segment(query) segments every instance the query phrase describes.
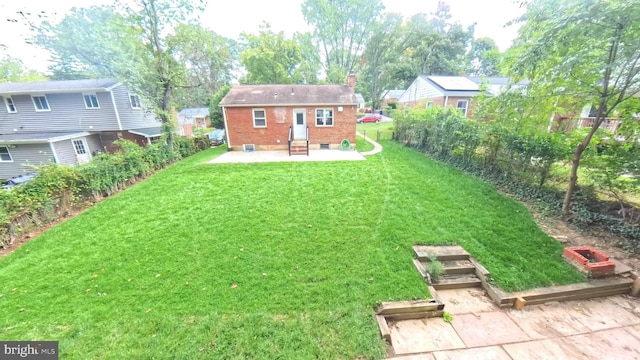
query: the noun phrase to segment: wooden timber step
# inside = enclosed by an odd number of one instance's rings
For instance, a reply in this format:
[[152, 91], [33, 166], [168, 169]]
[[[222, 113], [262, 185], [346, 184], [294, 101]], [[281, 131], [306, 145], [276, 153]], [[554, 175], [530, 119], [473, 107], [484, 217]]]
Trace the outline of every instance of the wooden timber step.
[[475, 274], [476, 268], [472, 262], [468, 260], [451, 260], [449, 261], [441, 261], [445, 271], [445, 275], [469, 274]]
[[454, 289], [474, 287], [480, 287], [482, 284], [481, 280], [475, 275], [467, 274], [461, 274], [457, 275], [445, 275], [436, 283], [430, 284], [437, 290]]
[[508, 294], [509, 297], [518, 298], [522, 298], [526, 300], [528, 304], [532, 304], [551, 301], [559, 301], [562, 299], [584, 299], [586, 295], [597, 293], [605, 293], [609, 292], [616, 293], [629, 293], [634, 280], [627, 278], [604, 278], [606, 279], [594, 280], [587, 283], [583, 283], [555, 286], [543, 288], [539, 288]]
[[419, 261], [428, 261], [430, 256], [435, 256], [438, 261], [444, 261], [465, 260], [469, 259], [469, 253], [464, 250], [461, 246], [432, 246], [416, 245], [412, 247]]

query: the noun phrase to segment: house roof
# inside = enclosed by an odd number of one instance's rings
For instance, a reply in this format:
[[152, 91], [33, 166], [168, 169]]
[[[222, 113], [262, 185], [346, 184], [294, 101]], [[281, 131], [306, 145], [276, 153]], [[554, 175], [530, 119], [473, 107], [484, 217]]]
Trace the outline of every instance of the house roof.
[[[469, 76], [467, 78], [477, 84], [487, 83], [491, 85], [496, 85], [505, 86], [510, 83], [511, 78], [507, 77], [487, 77]], [[520, 85], [527, 85], [531, 82], [528, 80], [523, 80], [515, 84]]]
[[209, 108], [200, 107], [198, 108], [185, 108], [178, 112], [178, 116], [185, 117], [204, 117], [209, 116]]
[[0, 94], [19, 94], [44, 92], [48, 93], [59, 92], [70, 92], [87, 91], [106, 90], [120, 83], [115, 79], [83, 79], [81, 80], [64, 80], [54, 81], [32, 82], [12, 82], [0, 83]]
[[220, 102], [220, 106], [234, 107], [250, 105], [255, 106], [296, 105], [357, 105], [356, 97], [352, 90], [347, 85], [236, 85], [229, 92]]
[[148, 128], [143, 128], [133, 129], [127, 130], [131, 133], [149, 138], [154, 137], [158, 137], [162, 135], [162, 128], [160, 127], [150, 127]]
[[478, 94], [479, 90], [479, 85], [465, 77], [459, 76], [431, 76], [421, 75], [420, 78], [429, 83], [435, 87], [446, 96], [474, 96]]
[[397, 90], [385, 90], [385, 93], [384, 98], [386, 99], [390, 99], [394, 98], [397, 99], [401, 97], [404, 94], [405, 90], [399, 90], [395, 89]]
[[362, 104], [364, 104], [366, 102], [364, 98], [361, 93], [356, 93], [355, 95], [357, 103]]
[[35, 132], [33, 133], [17, 132], [6, 134], [0, 134], [0, 143], [6, 144], [9, 143], [45, 143], [54, 142], [90, 135], [90, 133], [82, 131], [77, 131], [73, 132]]

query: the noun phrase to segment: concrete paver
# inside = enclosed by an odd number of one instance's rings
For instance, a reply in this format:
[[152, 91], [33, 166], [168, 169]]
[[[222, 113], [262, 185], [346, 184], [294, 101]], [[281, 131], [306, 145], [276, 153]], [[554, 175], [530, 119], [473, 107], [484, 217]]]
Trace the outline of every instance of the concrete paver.
[[531, 339], [546, 339], [587, 333], [590, 331], [588, 327], [578, 321], [576, 315], [580, 315], [577, 311], [568, 306], [556, 306], [560, 304], [554, 304], [553, 306], [541, 305], [527, 306], [522, 310], [509, 309], [506, 313]]
[[465, 345], [451, 325], [447, 323], [441, 318], [425, 318], [427, 319], [410, 320], [406, 320], [391, 324], [390, 329], [392, 344], [396, 354], [405, 354], [436, 351], [441, 350], [464, 348]]
[[486, 312], [496, 311], [500, 309], [486, 294], [484, 290], [480, 288], [464, 288], [460, 289], [456, 289], [438, 290], [437, 293], [441, 301], [446, 304], [444, 310], [455, 316], [462, 314]]
[[578, 350], [572, 343], [567, 342], [562, 338], [558, 338], [554, 339], [549, 339], [524, 342], [503, 345], [504, 350], [514, 359], [523, 360], [548, 360], [552, 359], [575, 360], [580, 360], [584, 359]]
[[479, 347], [531, 340], [516, 324], [511, 318], [501, 311], [495, 311], [476, 314], [466, 314], [455, 316], [452, 322], [454, 328], [467, 347]]
[[640, 324], [640, 319], [630, 312], [621, 307], [609, 298], [598, 299], [559, 304], [564, 307], [572, 307], [575, 311], [574, 315], [577, 320], [592, 331], [615, 328], [624, 326]]
[[466, 349], [435, 352], [433, 354], [436, 360], [466, 360], [470, 359], [477, 360], [511, 360], [511, 358], [500, 346], [493, 346], [489, 347], [485, 347]]
[[640, 325], [636, 325], [634, 326], [630, 326], [624, 327], [625, 330], [635, 337], [640, 340]]
[[614, 359], [618, 360], [631, 359], [640, 359], [640, 341], [628, 332], [621, 328], [599, 331], [581, 335], [577, 335], [563, 338], [563, 341], [567, 341], [577, 348], [582, 359], [592, 359], [596, 360], [605, 359]]

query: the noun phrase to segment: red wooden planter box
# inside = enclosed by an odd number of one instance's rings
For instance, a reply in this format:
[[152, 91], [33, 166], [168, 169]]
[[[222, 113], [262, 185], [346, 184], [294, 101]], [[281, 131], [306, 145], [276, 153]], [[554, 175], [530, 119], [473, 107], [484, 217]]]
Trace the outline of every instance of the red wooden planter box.
[[588, 246], [574, 246], [565, 248], [563, 252], [563, 257], [571, 263], [578, 267], [578, 269], [589, 274], [592, 278], [600, 278], [613, 275], [615, 271], [615, 264], [609, 260], [609, 256], [602, 252], [594, 249]]

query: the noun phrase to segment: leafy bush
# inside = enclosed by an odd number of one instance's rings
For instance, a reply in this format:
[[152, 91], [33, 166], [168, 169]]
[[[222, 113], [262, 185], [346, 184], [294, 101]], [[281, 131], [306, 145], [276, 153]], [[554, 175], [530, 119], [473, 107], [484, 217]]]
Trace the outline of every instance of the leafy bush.
[[209, 147], [208, 138], [204, 136], [193, 139], [180, 138], [176, 139], [178, 155], [161, 142], [143, 148], [132, 142], [123, 139], [115, 141], [121, 150], [113, 154], [98, 154], [89, 163], [73, 167], [51, 163], [35, 168], [39, 175], [29, 182], [9, 190], [0, 191], [0, 248], [21, 232], [40, 227], [66, 215], [73, 209], [90, 205], [93, 201], [112, 194], [127, 187], [134, 182], [164, 167], [174, 161]]

